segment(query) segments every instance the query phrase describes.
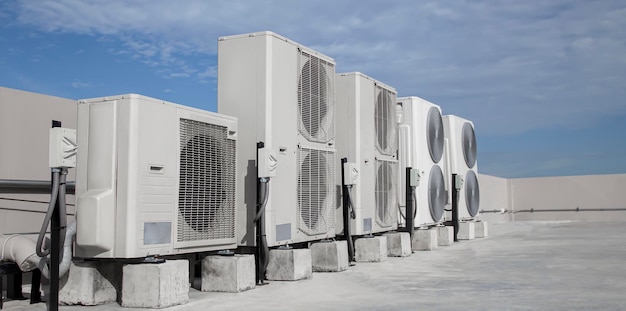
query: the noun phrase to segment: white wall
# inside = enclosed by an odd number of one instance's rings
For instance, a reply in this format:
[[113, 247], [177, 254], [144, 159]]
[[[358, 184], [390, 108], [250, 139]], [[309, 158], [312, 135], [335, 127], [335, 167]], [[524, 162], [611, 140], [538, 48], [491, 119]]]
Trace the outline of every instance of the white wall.
[[528, 178], [510, 179], [512, 208], [517, 212], [513, 216], [513, 220], [519, 221], [528, 220], [579, 220], [602, 221], [626, 221], [626, 211], [582, 212], [539, 212], [529, 213], [520, 211], [533, 209], [537, 210], [554, 209], [572, 209], [579, 208], [583, 209], [626, 208], [626, 203], [624, 199], [626, 192], [626, 174], [614, 174], [612, 175], [598, 175]]
[[508, 179], [481, 174], [479, 174], [478, 178], [480, 190], [480, 211], [479, 218], [492, 223], [497, 223], [506, 222], [511, 220], [511, 213], [493, 213], [488, 211], [499, 210], [510, 210], [510, 184]]
[[[28, 92], [0, 87], [0, 179], [46, 180], [50, 180], [50, 169], [48, 165], [48, 138], [52, 120], [62, 121], [64, 127], [76, 128], [76, 101], [62, 98]], [[10, 194], [0, 192], [0, 234], [11, 233], [35, 232], [39, 230], [50, 195]], [[74, 196], [68, 196], [68, 213], [74, 214]], [[74, 170], [70, 170], [68, 181], [74, 181]]]

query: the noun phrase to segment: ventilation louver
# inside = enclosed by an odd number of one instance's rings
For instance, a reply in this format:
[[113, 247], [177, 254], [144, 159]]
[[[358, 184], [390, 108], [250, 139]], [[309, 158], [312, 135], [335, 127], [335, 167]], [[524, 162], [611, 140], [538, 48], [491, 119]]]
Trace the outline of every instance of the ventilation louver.
[[430, 171], [428, 186], [428, 201], [430, 213], [434, 221], [439, 221], [444, 213], [446, 196], [445, 189], [444, 177], [441, 168], [437, 165], [433, 165]]
[[477, 215], [479, 210], [480, 196], [479, 186], [478, 182], [477, 177], [473, 170], [469, 170], [465, 177], [465, 192], [467, 208], [470, 215], [473, 217]]
[[300, 134], [310, 141], [324, 143], [328, 142], [334, 138], [334, 78], [334, 65], [328, 62], [300, 50], [298, 54], [298, 62], [300, 65], [300, 70], [298, 80], [298, 121]]
[[427, 139], [428, 147], [431, 158], [433, 162], [438, 163], [441, 159], [443, 154], [444, 144], [444, 134], [442, 118], [440, 110], [432, 106], [429, 110], [427, 120]]
[[382, 227], [388, 227], [393, 225], [393, 218], [392, 213], [396, 212], [397, 205], [396, 196], [396, 163], [390, 161], [376, 160], [376, 167], [375, 195], [376, 205], [376, 222]]
[[234, 238], [235, 230], [234, 226], [235, 210], [235, 142], [227, 138], [228, 128], [187, 119], [180, 119], [180, 174], [177, 242]]
[[335, 213], [333, 206], [335, 199], [335, 191], [334, 187], [335, 175], [335, 157], [334, 152], [302, 148], [297, 151], [298, 168], [297, 184], [298, 204], [298, 213], [299, 217], [298, 228], [308, 235], [314, 235], [324, 233], [334, 228], [335, 220], [334, 221]]
[[463, 155], [468, 168], [473, 168], [476, 162], [476, 140], [474, 130], [470, 123], [464, 123], [462, 130], [462, 139]]
[[397, 148], [397, 135], [396, 112], [395, 94], [387, 89], [377, 86], [375, 89], [376, 93], [375, 114], [376, 147], [381, 154], [388, 155], [395, 155]]

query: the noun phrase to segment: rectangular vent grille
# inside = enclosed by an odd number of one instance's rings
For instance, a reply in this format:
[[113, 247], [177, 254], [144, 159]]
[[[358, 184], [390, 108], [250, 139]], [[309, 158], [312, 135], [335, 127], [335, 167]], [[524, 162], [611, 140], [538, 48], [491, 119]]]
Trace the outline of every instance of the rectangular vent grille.
[[393, 92], [378, 85], [375, 89], [374, 99], [375, 109], [375, 115], [376, 147], [381, 154], [386, 155], [395, 155], [397, 148], [397, 131], [396, 94]]
[[335, 173], [335, 152], [312, 149], [300, 148], [297, 152], [298, 169], [297, 180], [298, 206], [298, 229], [308, 235], [313, 235], [324, 234], [330, 231], [334, 231], [335, 219], [336, 190]]
[[234, 238], [235, 232], [235, 177], [236, 145], [234, 140], [228, 138], [228, 128], [187, 119], [180, 119], [180, 173], [178, 215], [177, 242], [183, 242]]
[[375, 189], [376, 211], [376, 222], [382, 227], [391, 227], [395, 221], [395, 217], [397, 209], [396, 189], [397, 183], [397, 161], [392, 161], [376, 160], [376, 178]]
[[334, 64], [311, 55], [310, 54], [300, 50], [298, 54], [298, 129], [301, 135], [311, 142], [317, 142], [326, 143], [335, 138], [335, 118], [334, 113], [335, 97], [334, 93], [335, 87], [335, 68]]

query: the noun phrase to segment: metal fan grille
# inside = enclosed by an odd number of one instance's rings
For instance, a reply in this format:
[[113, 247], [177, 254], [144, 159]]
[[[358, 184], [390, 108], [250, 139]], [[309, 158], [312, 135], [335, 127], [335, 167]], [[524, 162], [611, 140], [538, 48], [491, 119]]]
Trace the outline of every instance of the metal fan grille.
[[376, 174], [375, 189], [376, 211], [376, 222], [382, 227], [387, 227], [392, 226], [394, 221], [393, 214], [397, 209], [396, 186], [396, 162], [380, 160], [376, 160]]
[[235, 233], [235, 173], [236, 149], [235, 141], [227, 138], [228, 129], [224, 127], [187, 119], [180, 119], [180, 169], [177, 241], [181, 242], [233, 238]]
[[428, 200], [430, 213], [432, 218], [435, 222], [440, 221], [444, 213], [446, 196], [444, 178], [443, 173], [439, 165], [434, 165], [431, 169], [429, 176], [428, 187]]
[[440, 111], [435, 107], [430, 107], [427, 118], [427, 137], [428, 147], [431, 158], [434, 163], [439, 163], [441, 159], [443, 154], [444, 144], [444, 132], [442, 118]]
[[473, 126], [469, 123], [464, 123], [462, 130], [462, 141], [463, 153], [465, 161], [467, 165], [470, 169], [473, 168], [476, 162], [476, 152], [477, 154], [476, 145], [476, 140], [474, 131]]
[[396, 107], [396, 97], [395, 93], [378, 85], [375, 89], [375, 97], [376, 101], [375, 106], [375, 120], [376, 142], [376, 147], [381, 154], [388, 155], [394, 155], [397, 150], [397, 140]]
[[467, 209], [471, 217], [477, 216], [479, 210], [480, 196], [479, 186], [478, 182], [477, 177], [473, 170], [469, 170], [466, 175], [465, 180], [465, 192]]
[[310, 141], [326, 143], [333, 139], [335, 135], [334, 130], [334, 104], [335, 99], [334, 92], [335, 71], [334, 64], [313, 56], [301, 50], [298, 55], [299, 70], [298, 77], [298, 125], [300, 134]]
[[335, 219], [335, 213], [333, 205], [335, 201], [335, 156], [334, 152], [312, 149], [301, 148], [297, 150], [298, 171], [297, 178], [298, 212], [299, 218], [298, 227], [301, 231], [309, 235], [316, 235], [326, 233], [334, 229]]

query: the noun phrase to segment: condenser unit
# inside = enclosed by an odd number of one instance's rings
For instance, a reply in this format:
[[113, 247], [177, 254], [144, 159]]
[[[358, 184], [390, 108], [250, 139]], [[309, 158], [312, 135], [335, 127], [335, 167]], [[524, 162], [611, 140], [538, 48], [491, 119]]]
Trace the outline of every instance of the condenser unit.
[[[452, 189], [453, 185], [451, 178], [451, 174], [456, 174], [463, 179], [462, 187], [458, 195], [459, 215], [459, 219], [464, 220], [472, 219], [478, 215], [479, 211], [479, 186], [477, 176], [477, 153], [474, 126], [472, 122], [454, 115], [443, 116], [444, 131], [449, 147], [449, 157], [446, 177], [449, 181], [448, 192], [450, 196], [453, 192]], [[449, 202], [453, 201], [449, 198]]]
[[[397, 214], [398, 206], [396, 190], [398, 169], [397, 152], [398, 141], [397, 134], [396, 93], [395, 89], [358, 72], [337, 74], [336, 78], [337, 92], [337, 152], [339, 158], [347, 158], [348, 163], [353, 163], [358, 173], [354, 186], [350, 189], [356, 218], [351, 222], [351, 235], [361, 235], [388, 231], [397, 229]], [[337, 234], [343, 233], [343, 221], [337, 221]], [[337, 209], [337, 219], [343, 219], [342, 209]], [[342, 163], [336, 163], [340, 169]], [[336, 184], [341, 185], [341, 180]]]
[[272, 150], [275, 174], [269, 183], [269, 194], [265, 210], [265, 222], [267, 245], [273, 246], [310, 241], [333, 237], [335, 233], [336, 184], [335, 169], [336, 157], [335, 144], [335, 64], [333, 59], [272, 32], [261, 32], [219, 38], [218, 44], [218, 112], [239, 117], [239, 150], [238, 163], [241, 168], [237, 187], [239, 197], [237, 211], [241, 221], [239, 243], [243, 246], [255, 246], [254, 234], [257, 190], [257, 154], [260, 142], [265, 149]]
[[83, 100], [79, 101], [77, 126], [79, 150], [76, 169], [77, 223], [76, 256], [90, 258], [136, 258], [154, 255], [164, 255], [236, 248], [235, 200], [237, 137], [237, 122], [235, 118], [133, 94]]
[[403, 223], [405, 215], [404, 211], [406, 206], [406, 168], [410, 167], [417, 170], [421, 177], [419, 186], [415, 190], [415, 201], [416, 205], [414, 222], [414, 226], [431, 225], [443, 221], [446, 199], [445, 179], [443, 171], [444, 167], [444, 129], [440, 107], [419, 97], [403, 97], [398, 99], [398, 104], [402, 114], [402, 121], [399, 127], [399, 147], [400, 175], [398, 191], [401, 209], [400, 222]]

